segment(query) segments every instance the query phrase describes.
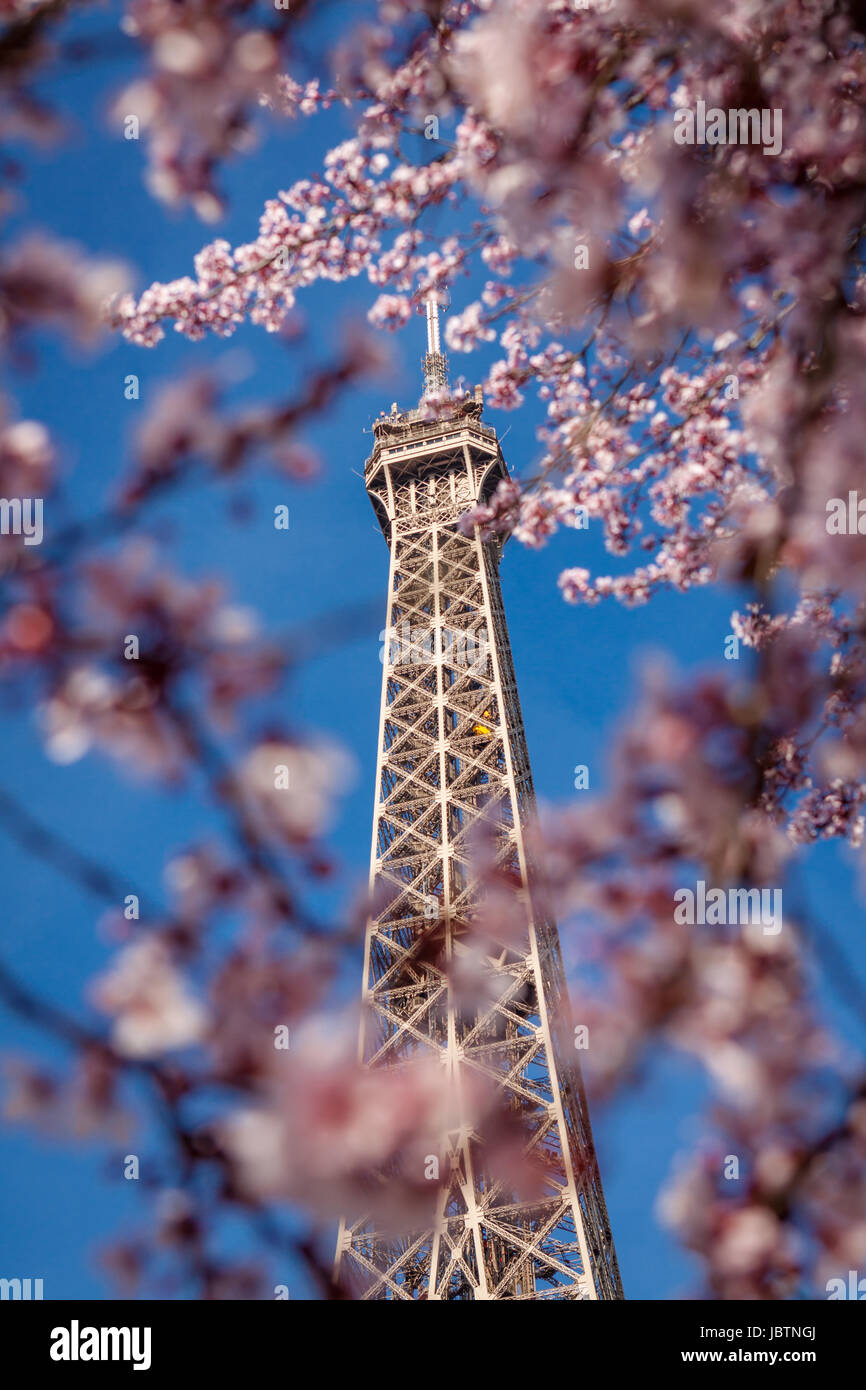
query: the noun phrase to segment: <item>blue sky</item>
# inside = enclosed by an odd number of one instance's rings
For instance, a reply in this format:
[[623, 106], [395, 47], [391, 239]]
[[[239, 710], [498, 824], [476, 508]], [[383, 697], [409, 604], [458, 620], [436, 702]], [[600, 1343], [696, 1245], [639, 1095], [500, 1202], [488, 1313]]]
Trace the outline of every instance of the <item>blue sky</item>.
[[[368, 863], [381, 674], [378, 633], [384, 623], [387, 550], [359, 477], [371, 442], [364, 430], [392, 398], [411, 406], [419, 395], [423, 323], [417, 318], [394, 340], [394, 373], [347, 394], [307, 435], [327, 466], [315, 485], [290, 485], [264, 470], [237, 483], [191, 487], [155, 513], [173, 521], [168, 550], [175, 568], [196, 577], [222, 573], [238, 602], [256, 608], [267, 631], [279, 632], [370, 598], [381, 614], [358, 626], [351, 641], [309, 662], [293, 676], [275, 711], [298, 730], [326, 730], [351, 752], [357, 769], [331, 840], [342, 865], [340, 895], [365, 878]], [[729, 591], [662, 596], [646, 609], [569, 608], [557, 597], [556, 576], [566, 564], [607, 565], [597, 531], [562, 534], [539, 553], [508, 544], [502, 566], [503, 589], [537, 794], [548, 803], [569, 800], [575, 763], [588, 763], [594, 789], [603, 784], [605, 747], [632, 700], [641, 660], [661, 649], [685, 671], [719, 664], [736, 596]], [[340, 112], [310, 126], [272, 132], [255, 153], [227, 171], [230, 214], [211, 232], [190, 215], [168, 213], [150, 198], [141, 183], [145, 148], [107, 130], [104, 83], [123, 80], [122, 61], [65, 69], [52, 85], [53, 99], [76, 118], [67, 146], [32, 156], [12, 229], [38, 223], [98, 254], [118, 256], [135, 267], [138, 287], [187, 273], [193, 253], [214, 234], [236, 242], [252, 239], [263, 200], [316, 168], [318, 158], [343, 128]], [[63, 442], [64, 515], [46, 508], [46, 535], [69, 515], [88, 517], [123, 466], [135, 424], [162, 382], [222, 358], [238, 378], [233, 398], [253, 401], [290, 395], [307, 362], [259, 329], [245, 327], [228, 343], [191, 344], [174, 335], [150, 353], [115, 340], [86, 358], [47, 339], [38, 341], [38, 371], [10, 376], [21, 415], [43, 419]], [[9, 1128], [0, 1137], [0, 1276], [44, 1277], [46, 1297], [104, 1298], [112, 1293], [93, 1256], [98, 1247], [147, 1216], [143, 1196], [98, 1146], [63, 1144]], [[194, 785], [169, 798], [145, 781], [122, 781], [98, 754], [62, 768], [44, 758], [32, 710], [6, 711], [1, 779], [35, 815], [64, 832], [76, 845], [162, 897], [161, 867], [167, 853], [218, 824], [205, 812]], [[660, 1057], [642, 1087], [594, 1118], [606, 1192], [628, 1297], [676, 1298], [690, 1287], [692, 1266], [656, 1224], [654, 1198], [675, 1159], [699, 1134], [695, 1114], [702, 1090], [694, 1070], [674, 1058]], [[16, 970], [49, 998], [81, 1007], [85, 984], [110, 956], [97, 930], [100, 906], [50, 868], [29, 858], [0, 831], [0, 876], [4, 889], [4, 953]], [[814, 904], [866, 976], [850, 856], [831, 848], [813, 856], [806, 880]], [[365, 281], [315, 287], [301, 302], [320, 358], [337, 351], [346, 321], [365, 315], [377, 292]], [[488, 413], [512, 470], [528, 470], [537, 456], [538, 408], [533, 402], [518, 414]], [[41, 1038], [0, 1012], [0, 1050], [52, 1052]], [[827, 993], [831, 1016], [851, 1043], [865, 1040], [851, 1016]], [[273, 530], [273, 506], [284, 501], [292, 510], [289, 533]], [[141, 401], [125, 401], [122, 382], [130, 371], [141, 379]], [[453, 291], [457, 312], [478, 292], [469, 282]], [[464, 361], [469, 379], [479, 378], [490, 352]], [[228, 506], [240, 498], [249, 503], [249, 519], [238, 525]], [[87, 27], [105, 32], [105, 13], [87, 19]]]

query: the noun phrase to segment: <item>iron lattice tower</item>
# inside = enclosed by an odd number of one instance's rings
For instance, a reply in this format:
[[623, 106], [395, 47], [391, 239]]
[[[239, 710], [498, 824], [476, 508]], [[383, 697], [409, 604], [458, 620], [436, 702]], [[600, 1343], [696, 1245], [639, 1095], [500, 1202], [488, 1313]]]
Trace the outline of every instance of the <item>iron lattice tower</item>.
[[[458, 1091], [468, 1068], [495, 1082], [544, 1176], [544, 1192], [522, 1201], [489, 1168], [482, 1136], [465, 1127], [449, 1132], [432, 1228], [395, 1237], [367, 1218], [340, 1224], [336, 1278], [353, 1297], [379, 1299], [622, 1299], [623, 1293], [576, 1054], [558, 934], [528, 852], [525, 833], [534, 812], [533, 788], [499, 581], [500, 540], [462, 533], [459, 516], [489, 496], [508, 471], [494, 430], [482, 423], [479, 391], [433, 421], [423, 409], [379, 418], [365, 472], [366, 487], [391, 552], [371, 875], [375, 899], [386, 904], [367, 925], [361, 1051], [369, 1065], [396, 1065], [429, 1052], [441, 1059]], [[486, 966], [494, 986], [469, 1016], [453, 991], [451, 969], [478, 904], [472, 837], [482, 824], [493, 838], [498, 869], [517, 885], [527, 916], [522, 937], [487, 946]], [[427, 301], [428, 349], [423, 368], [427, 392], [441, 390], [448, 377], [439, 339], [438, 304]]]

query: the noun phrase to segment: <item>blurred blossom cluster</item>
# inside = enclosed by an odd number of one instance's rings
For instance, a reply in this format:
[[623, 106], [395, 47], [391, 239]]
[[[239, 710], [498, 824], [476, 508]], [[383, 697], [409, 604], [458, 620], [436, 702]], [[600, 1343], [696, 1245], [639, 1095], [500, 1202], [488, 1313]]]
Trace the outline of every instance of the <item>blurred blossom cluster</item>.
[[[764, 668], [746, 690], [712, 679], [691, 687], [655, 670], [648, 674], [643, 700], [615, 747], [609, 795], [551, 815], [539, 834], [561, 923], [574, 923], [585, 984], [577, 992], [575, 1014], [589, 1029], [590, 1047], [582, 1054], [591, 1088], [607, 1096], [639, 1079], [661, 1049], [679, 1051], [701, 1064], [711, 1105], [700, 1149], [677, 1174], [659, 1201], [660, 1215], [704, 1262], [707, 1297], [734, 1298], [793, 1298], [847, 1261], [856, 1266], [866, 1250], [866, 1132], [863, 1125], [866, 1070], [820, 1016], [815, 991], [811, 923], [789, 906], [779, 935], [746, 925], [679, 924], [672, 909], [676, 889], [706, 875], [714, 884], [758, 887], [785, 882], [802, 826], [817, 810], [812, 792], [787, 827], [764, 809], [764, 783], [778, 810], [775, 725], [781, 711], [767, 696], [776, 671]], [[729, 1155], [738, 1160], [737, 1182], [725, 1170]]]

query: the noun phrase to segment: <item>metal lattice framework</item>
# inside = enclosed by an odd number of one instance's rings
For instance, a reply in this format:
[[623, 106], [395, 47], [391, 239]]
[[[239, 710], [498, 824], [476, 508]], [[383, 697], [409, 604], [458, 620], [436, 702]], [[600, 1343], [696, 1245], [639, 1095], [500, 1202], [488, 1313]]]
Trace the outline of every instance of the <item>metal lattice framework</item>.
[[[535, 811], [531, 775], [499, 585], [500, 542], [461, 531], [458, 517], [489, 494], [508, 473], [494, 432], [482, 423], [479, 393], [445, 420], [425, 421], [418, 411], [379, 420], [365, 483], [392, 552], [371, 871], [377, 901], [386, 903], [367, 927], [361, 1053], [369, 1064], [398, 1066], [423, 1055], [434, 1055], [447, 1067], [457, 1095], [472, 1073], [497, 1089], [543, 1179], [543, 1191], [520, 1201], [491, 1168], [483, 1136], [464, 1123], [443, 1137], [447, 1160], [431, 1229], [395, 1236], [366, 1219], [340, 1225], [336, 1276], [353, 1297], [378, 1299], [619, 1299], [623, 1294], [576, 1056], [558, 935], [527, 852], [526, 829]], [[525, 926], [485, 945], [486, 1001], [468, 1013], [452, 986], [452, 964], [466, 948], [479, 899], [473, 844], [481, 826], [494, 847], [496, 870], [513, 883], [524, 906]]]

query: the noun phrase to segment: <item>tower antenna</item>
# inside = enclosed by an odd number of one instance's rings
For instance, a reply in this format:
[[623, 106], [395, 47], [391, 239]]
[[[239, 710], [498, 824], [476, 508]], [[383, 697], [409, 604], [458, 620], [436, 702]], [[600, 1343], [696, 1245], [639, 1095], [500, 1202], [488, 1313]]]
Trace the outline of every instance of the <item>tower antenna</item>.
[[431, 288], [424, 297], [427, 329], [427, 352], [423, 361], [424, 391], [425, 395], [448, 390], [447, 359], [441, 349], [439, 313], [442, 296], [440, 291]]

